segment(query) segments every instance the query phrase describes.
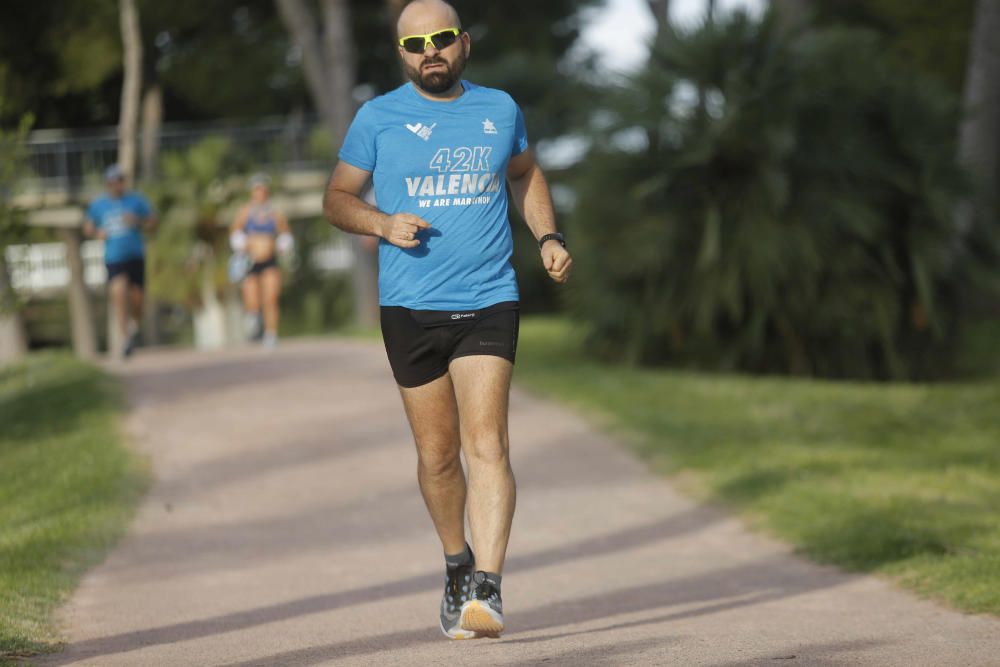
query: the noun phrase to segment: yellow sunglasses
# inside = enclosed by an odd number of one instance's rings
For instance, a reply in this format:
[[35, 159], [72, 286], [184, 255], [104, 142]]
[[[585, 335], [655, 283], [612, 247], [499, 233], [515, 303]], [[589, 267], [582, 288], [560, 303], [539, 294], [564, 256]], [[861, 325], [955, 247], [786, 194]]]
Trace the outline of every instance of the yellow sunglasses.
[[399, 39], [399, 45], [406, 51], [413, 54], [423, 54], [429, 44], [438, 50], [442, 50], [456, 42], [462, 30], [453, 27], [433, 33], [421, 35], [414, 35], [403, 37]]

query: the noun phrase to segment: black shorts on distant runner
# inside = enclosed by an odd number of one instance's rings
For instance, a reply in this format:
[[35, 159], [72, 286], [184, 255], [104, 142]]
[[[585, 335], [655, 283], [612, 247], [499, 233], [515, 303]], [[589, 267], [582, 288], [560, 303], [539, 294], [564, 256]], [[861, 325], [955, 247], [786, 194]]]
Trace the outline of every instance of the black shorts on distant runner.
[[110, 282], [117, 276], [122, 274], [126, 275], [130, 284], [143, 287], [145, 282], [145, 263], [144, 258], [136, 258], [120, 262], [112, 262], [106, 264], [108, 282]]
[[272, 257], [261, 262], [254, 262], [248, 270], [248, 275], [258, 275], [271, 268], [275, 268], [278, 266], [276, 258], [272, 256]]
[[513, 301], [500, 303], [478, 310], [446, 311], [415, 310], [394, 306], [382, 306], [381, 311], [381, 327], [385, 346], [395, 380], [401, 387], [412, 388], [431, 382], [447, 373], [450, 362], [457, 357], [477, 355], [498, 356], [514, 363], [518, 336], [519, 318], [519, 302]]

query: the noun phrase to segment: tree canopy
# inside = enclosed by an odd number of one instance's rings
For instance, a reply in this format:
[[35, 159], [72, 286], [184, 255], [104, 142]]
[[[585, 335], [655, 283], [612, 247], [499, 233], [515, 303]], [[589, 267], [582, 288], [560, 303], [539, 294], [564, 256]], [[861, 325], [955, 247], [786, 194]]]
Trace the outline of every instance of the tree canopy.
[[[137, 1], [143, 34], [146, 81], [159, 81], [165, 90], [165, 119], [169, 121], [258, 116], [308, 110], [312, 107], [303, 82], [298, 54], [280, 20], [273, 0], [216, 0], [208, 5], [200, 0]], [[27, 112], [35, 113], [37, 127], [80, 127], [115, 124], [121, 87], [121, 49], [116, 0], [11, 0], [0, 5], [0, 96], [6, 100], [0, 121], [10, 125]], [[556, 121], [549, 120], [548, 106], [558, 105], [569, 79], [551, 76], [578, 35], [578, 10], [599, 0], [558, 0], [542, 3], [520, 0], [499, 4], [456, 0], [455, 4], [476, 44], [468, 76], [488, 85], [503, 85], [529, 108], [547, 107], [532, 123], [546, 134], [556, 130]], [[378, 92], [387, 91], [401, 82], [388, 10], [382, 1], [352, 0], [352, 30], [358, 55], [358, 81]]]

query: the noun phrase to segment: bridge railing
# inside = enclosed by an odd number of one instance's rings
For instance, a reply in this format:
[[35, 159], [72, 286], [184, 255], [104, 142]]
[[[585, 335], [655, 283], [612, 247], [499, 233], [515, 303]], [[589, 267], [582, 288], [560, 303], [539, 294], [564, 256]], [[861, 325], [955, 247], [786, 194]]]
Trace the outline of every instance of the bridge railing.
[[[159, 134], [160, 154], [186, 149], [209, 137], [229, 138], [240, 154], [259, 169], [304, 169], [329, 167], [333, 161], [332, 150], [324, 136], [322, 126], [315, 118], [293, 116], [267, 119], [246, 123], [237, 122], [185, 124], [164, 124]], [[86, 185], [99, 184], [104, 168], [116, 160], [118, 147], [117, 130], [113, 127], [83, 132], [57, 129], [32, 131], [27, 141], [31, 174], [23, 186], [29, 191], [45, 193], [77, 193]], [[142, 154], [141, 137], [138, 143], [138, 153]]]
[[[68, 288], [71, 278], [65, 244], [56, 242], [16, 245], [8, 246], [5, 250], [5, 257], [9, 271], [11, 284], [15, 291], [23, 296], [41, 296], [63, 292]], [[353, 264], [353, 254], [346, 240], [339, 237], [334, 240], [314, 247], [309, 256], [308, 261], [314, 269], [324, 273], [335, 273], [349, 270]], [[104, 285], [107, 276], [104, 261], [104, 241], [91, 240], [81, 243], [81, 254], [84, 270], [84, 283], [90, 288], [98, 288]]]

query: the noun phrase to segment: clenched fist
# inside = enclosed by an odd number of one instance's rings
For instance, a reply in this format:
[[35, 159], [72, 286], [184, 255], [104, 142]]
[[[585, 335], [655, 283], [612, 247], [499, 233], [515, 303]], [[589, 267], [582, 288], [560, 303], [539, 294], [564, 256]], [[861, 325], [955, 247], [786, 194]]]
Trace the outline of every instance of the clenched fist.
[[414, 248], [420, 245], [420, 241], [415, 238], [420, 230], [429, 228], [431, 225], [418, 216], [407, 213], [396, 213], [385, 218], [381, 224], [380, 237], [399, 248]]
[[543, 265], [551, 278], [558, 283], [565, 283], [568, 279], [570, 271], [573, 261], [569, 253], [558, 241], [550, 240], [545, 243], [541, 250]]

